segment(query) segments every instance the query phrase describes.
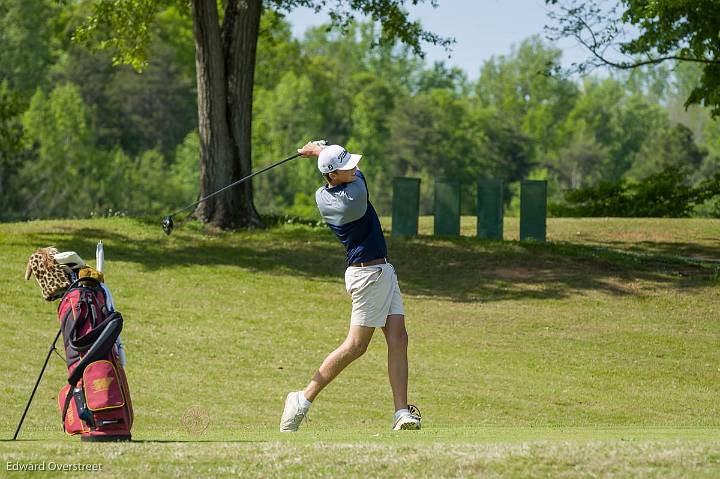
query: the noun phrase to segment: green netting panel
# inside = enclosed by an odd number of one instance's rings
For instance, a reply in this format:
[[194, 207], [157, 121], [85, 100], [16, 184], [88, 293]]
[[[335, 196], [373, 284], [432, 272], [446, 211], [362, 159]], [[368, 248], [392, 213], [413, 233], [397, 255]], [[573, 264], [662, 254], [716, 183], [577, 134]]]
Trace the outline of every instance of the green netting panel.
[[395, 177], [393, 181], [392, 222], [392, 236], [413, 236], [417, 235], [418, 229], [419, 205], [420, 191], [420, 179], [416, 178], [411, 178]]
[[489, 238], [502, 240], [503, 236], [503, 184], [501, 180], [486, 179], [488, 180], [478, 180], [477, 193], [477, 236], [480, 238]]
[[533, 239], [539, 241], [546, 241], [547, 194], [547, 181], [532, 181], [528, 180], [521, 183], [520, 204], [520, 240]]
[[458, 179], [443, 177], [436, 177], [435, 182], [434, 219], [434, 232], [435, 236], [459, 236], [460, 232], [460, 183]]

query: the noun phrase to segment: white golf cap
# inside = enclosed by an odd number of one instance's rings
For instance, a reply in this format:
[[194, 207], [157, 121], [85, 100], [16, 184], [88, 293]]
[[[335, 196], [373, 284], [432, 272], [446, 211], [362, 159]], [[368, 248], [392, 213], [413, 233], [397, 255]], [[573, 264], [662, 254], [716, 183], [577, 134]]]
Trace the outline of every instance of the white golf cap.
[[318, 160], [318, 168], [322, 174], [326, 174], [338, 170], [350, 170], [357, 166], [358, 163], [362, 156], [358, 154], [351, 154], [343, 147], [339, 145], [331, 145], [324, 148], [319, 155]]

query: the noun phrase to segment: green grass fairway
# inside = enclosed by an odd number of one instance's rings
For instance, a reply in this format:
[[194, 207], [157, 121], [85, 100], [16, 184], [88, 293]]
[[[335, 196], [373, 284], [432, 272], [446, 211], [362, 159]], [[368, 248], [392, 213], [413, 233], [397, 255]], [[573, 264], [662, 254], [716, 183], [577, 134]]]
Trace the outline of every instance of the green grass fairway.
[[[571, 242], [646, 254], [657, 254], [676, 255], [695, 258], [720, 260], [720, 221], [714, 220], [689, 218], [684, 219], [630, 218], [547, 218], [547, 235], [549, 241]], [[506, 217], [504, 221], [504, 240], [519, 240], [519, 217]], [[461, 235], [466, 236], [476, 236], [476, 217], [464, 216], [461, 220]], [[433, 216], [424, 216], [419, 219], [419, 234], [429, 235], [433, 234]], [[389, 217], [383, 219], [383, 223], [390, 231], [392, 223]]]
[[[424, 412], [423, 431], [391, 433], [392, 400], [386, 373], [384, 338], [378, 332], [367, 354], [342, 374], [317, 400], [299, 434], [276, 433], [286, 392], [302, 388], [328, 352], [346, 336], [351, 302], [343, 287], [343, 249], [327, 229], [291, 224], [262, 231], [216, 232], [188, 223], [166, 238], [156, 220], [118, 219], [46, 221], [0, 225], [0, 404], [0, 440], [11, 438], [57, 327], [56, 304], [43, 302], [36, 281], [22, 281], [27, 258], [36, 248], [49, 245], [76, 251], [93, 265], [96, 241], [106, 243], [106, 279], [125, 318], [124, 340], [129, 360], [127, 369], [136, 415], [132, 444], [85, 444], [62, 434], [54, 397], [67, 378], [63, 362], [52, 356], [18, 442], [0, 441], [0, 477], [54, 477], [64, 473], [46, 470], [52, 464], [102, 463], [104, 477], [478, 477], [720, 477], [720, 267], [719, 220], [550, 219], [548, 225], [549, 244], [485, 241], [472, 238], [474, 222], [463, 218], [463, 238], [432, 239], [427, 218], [421, 219], [421, 238], [387, 238], [403, 291], [410, 339], [410, 400]], [[191, 407], [210, 422], [202, 435], [185, 429], [182, 418]], [[46, 472], [16, 472], [7, 469], [15, 464], [45, 464]], [[517, 219], [507, 218], [506, 238], [517, 238]]]

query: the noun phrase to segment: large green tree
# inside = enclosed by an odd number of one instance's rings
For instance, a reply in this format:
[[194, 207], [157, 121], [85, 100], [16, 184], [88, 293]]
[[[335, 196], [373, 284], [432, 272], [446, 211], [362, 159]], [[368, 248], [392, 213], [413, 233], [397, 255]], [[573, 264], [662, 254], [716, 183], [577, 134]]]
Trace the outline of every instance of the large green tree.
[[103, 175], [99, 161], [91, 161], [96, 154], [94, 134], [89, 125], [88, 114], [77, 87], [73, 84], [57, 85], [47, 96], [39, 88], [30, 102], [30, 106], [23, 116], [25, 140], [36, 152], [37, 161], [24, 163], [20, 173], [22, 188], [20, 192], [25, 199], [24, 212], [25, 217], [62, 217], [85, 216], [98, 209], [98, 188]]
[[22, 112], [22, 102], [18, 93], [10, 89], [7, 81], [0, 81], [0, 220], [11, 218], [15, 216], [20, 206], [21, 201], [17, 194], [17, 176], [24, 160], [27, 156], [23, 143]]
[[57, 2], [50, 0], [1, 0], [0, 5], [0, 73], [0, 82], [7, 81], [11, 89], [22, 93], [27, 101], [34, 94], [36, 87], [48, 85], [48, 70], [57, 58], [56, 35], [64, 20]]
[[553, 76], [548, 73], [560, 65], [561, 51], [545, 43], [536, 35], [525, 40], [515, 47], [509, 55], [493, 57], [483, 64], [476, 86], [477, 99], [483, 107], [491, 107], [503, 113], [506, 118], [515, 124], [518, 129], [535, 140], [538, 150], [536, 154], [540, 156], [557, 147], [559, 138], [556, 127], [569, 113], [579, 92], [576, 84], [568, 79]]
[[183, 72], [183, 65], [176, 62], [172, 51], [166, 44], [158, 40], [152, 42], [151, 49], [153, 60], [141, 74], [128, 66], [112, 67], [109, 55], [105, 52], [90, 53], [86, 49], [76, 46], [69, 46], [64, 60], [55, 67], [54, 81], [63, 83], [70, 82], [78, 86], [85, 102], [90, 108], [92, 123], [99, 147], [110, 150], [119, 145], [127, 154], [138, 155], [144, 151], [157, 148], [167, 160], [173, 156], [175, 148], [197, 124], [196, 94], [194, 80]]
[[[592, 179], [619, 180], [632, 165], [633, 155], [638, 151], [654, 130], [666, 127], [667, 115], [658, 105], [649, 103], [643, 96], [629, 94], [622, 84], [611, 78], [602, 79], [591, 78], [584, 81], [583, 88], [583, 95], [578, 98], [566, 119], [557, 129], [564, 139], [570, 139], [571, 143], [586, 142], [588, 138], [582, 139], [581, 133], [590, 135], [605, 152], [601, 161], [594, 163], [593, 171], [586, 171], [581, 185]], [[558, 167], [563, 168], [562, 162]]]
[[686, 105], [703, 104], [710, 106], [715, 117], [720, 115], [720, 36], [717, 29], [720, 24], [720, 3], [716, 0], [619, 0], [615, 2], [601, 2], [582, 0], [546, 0], [546, 3], [555, 6], [552, 16], [557, 23], [549, 27], [556, 37], [573, 37], [590, 51], [591, 59], [577, 66], [582, 70], [604, 65], [622, 69], [631, 69], [670, 61], [694, 63], [702, 66], [702, 75], [686, 99]]
[[[383, 25], [378, 39], [382, 42], [403, 41], [420, 54], [422, 41], [447, 45], [451, 42], [425, 30], [418, 22], [410, 20], [404, 5], [408, 3], [417, 4], [423, 0], [282, 0], [191, 0], [187, 13], [192, 18], [195, 47], [201, 182], [200, 194], [205, 195], [251, 172], [251, 127], [256, 54], [261, 15], [264, 8], [273, 8], [286, 11], [302, 6], [328, 11], [335, 26], [345, 27], [360, 13]], [[141, 67], [146, 59], [145, 51], [150, 35], [150, 28], [160, 7], [169, 2], [160, 0], [116, 0], [111, 2], [96, 0], [93, 4], [94, 14], [77, 34], [77, 38], [117, 49], [115, 61]], [[251, 183], [246, 183], [197, 206], [194, 215], [200, 219], [223, 227], [260, 226], [261, 222], [254, 205]], [[113, 33], [106, 37], [101, 36], [105, 29]], [[433, 5], [438, 0], [427, 0]]]
[[677, 124], [670, 128], [664, 129], [657, 129], [654, 133], [638, 152], [634, 159], [633, 166], [627, 176], [631, 178], [641, 179], [669, 168], [686, 168], [690, 171], [694, 172], [699, 170], [707, 155], [707, 151], [696, 144], [691, 129], [681, 124]]

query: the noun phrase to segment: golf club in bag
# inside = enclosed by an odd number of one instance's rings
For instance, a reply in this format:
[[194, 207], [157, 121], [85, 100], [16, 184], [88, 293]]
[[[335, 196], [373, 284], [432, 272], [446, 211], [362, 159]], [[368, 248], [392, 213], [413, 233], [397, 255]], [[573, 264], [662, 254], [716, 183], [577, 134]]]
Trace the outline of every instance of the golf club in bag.
[[[173, 216], [179, 213], [194, 207], [200, 203], [229, 189], [250, 179], [253, 177], [294, 159], [303, 156], [298, 153], [250, 174], [200, 199], [195, 202], [177, 210], [163, 218], [162, 225], [163, 230], [168, 236], [172, 233], [174, 226]], [[327, 140], [319, 140], [311, 142], [323, 146], [327, 145]]]
[[70, 435], [81, 434], [82, 441], [126, 441], [131, 439], [131, 429], [134, 417], [129, 388], [116, 343], [123, 326], [123, 318], [119, 312], [109, 310], [105, 293], [98, 279], [86, 276], [75, 281], [69, 286], [58, 307], [58, 314], [64, 343], [68, 374], [68, 383], [58, 393], [58, 402], [64, 431]]

